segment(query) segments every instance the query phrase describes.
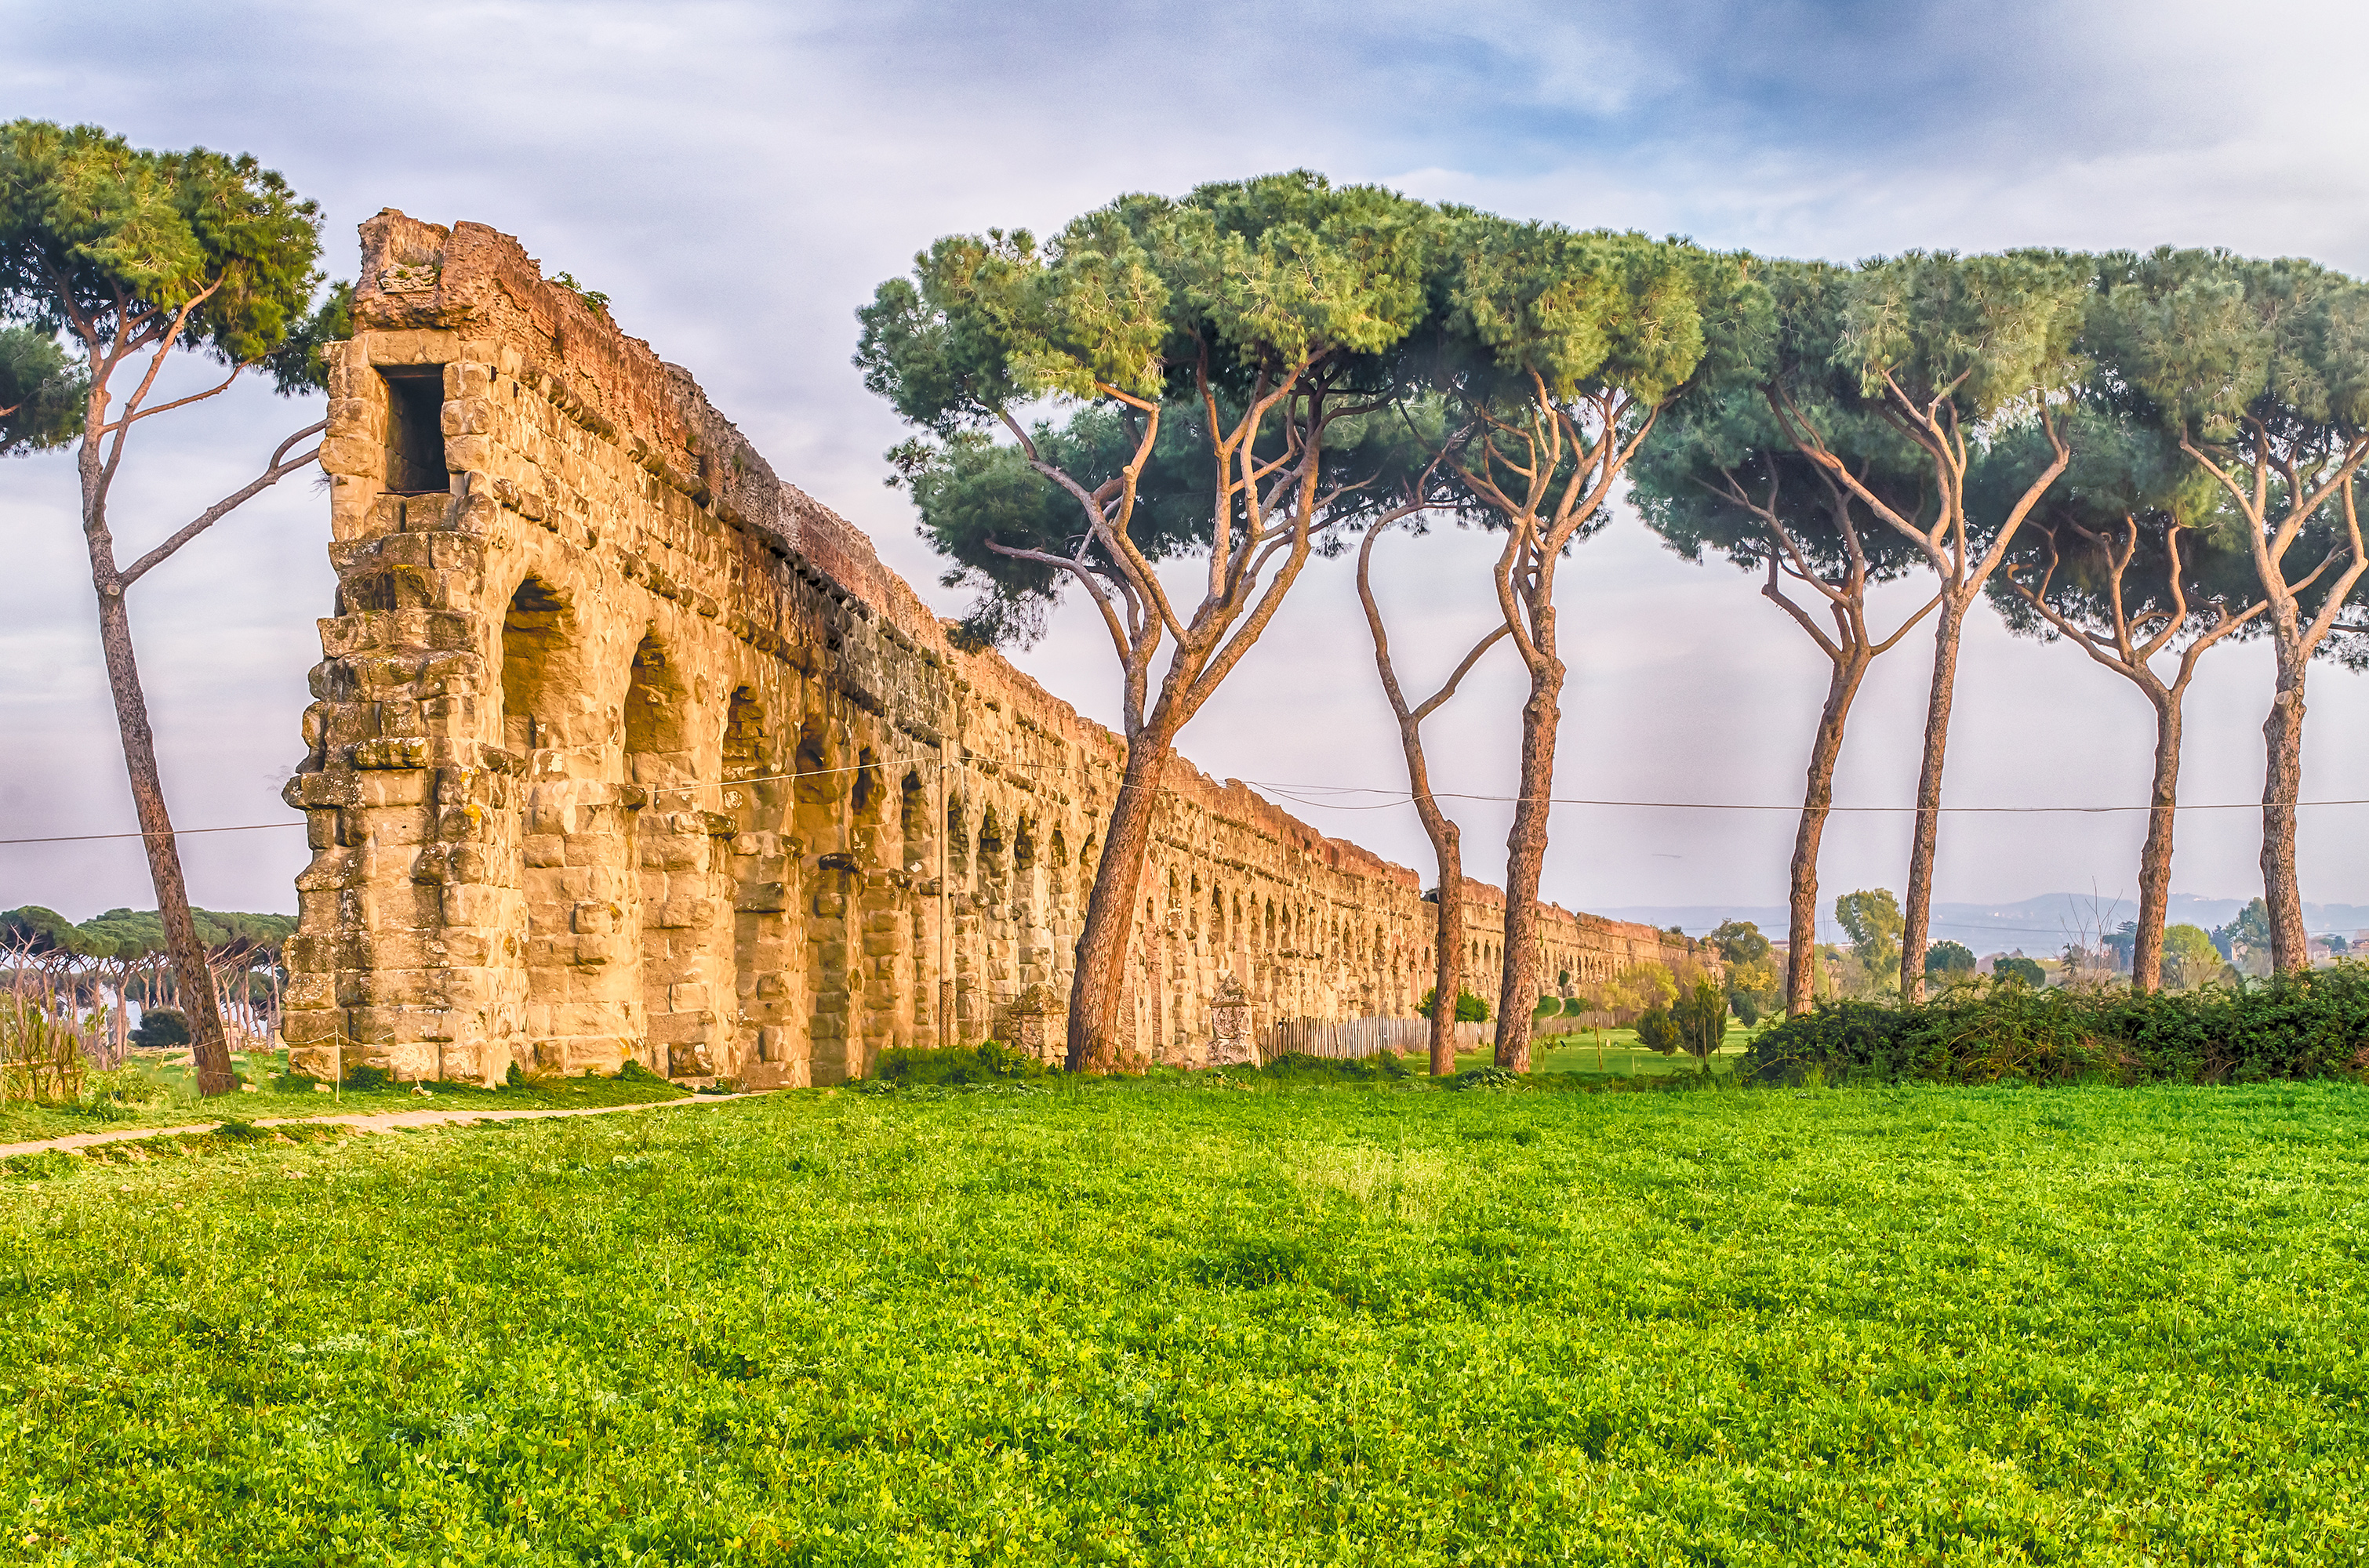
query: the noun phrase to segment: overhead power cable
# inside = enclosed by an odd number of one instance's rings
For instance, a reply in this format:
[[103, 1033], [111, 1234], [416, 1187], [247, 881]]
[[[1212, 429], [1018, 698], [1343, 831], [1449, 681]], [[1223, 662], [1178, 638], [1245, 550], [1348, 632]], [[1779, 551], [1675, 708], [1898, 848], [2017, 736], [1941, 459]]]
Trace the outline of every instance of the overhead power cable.
[[[1242, 780], [1244, 784], [1298, 806], [1325, 810], [1387, 810], [1412, 803], [1412, 792], [1381, 787]], [[2261, 801], [2185, 804], [2158, 807], [2151, 804], [2086, 806], [1941, 806], [1940, 813], [1966, 815], [2103, 815], [2167, 810], [2179, 813], [2263, 809]], [[770, 782], [784, 782], [922, 763], [967, 770], [967, 763], [910, 759], [883, 759], [876, 763], [645, 786], [654, 794], [676, 794]], [[1800, 814], [1801, 803], [1740, 803], [1550, 796], [1546, 804], [1584, 807]], [[143, 839], [152, 835], [136, 830], [107, 833], [64, 834], [0, 839], [0, 846]], [[155, 837], [176, 837], [303, 827], [302, 819], [278, 822], [173, 830]], [[1911, 814], [1920, 809], [1915, 806], [1837, 806], [1825, 807], [1829, 814]], [[1525, 797], [1467, 792], [1436, 791], [1435, 798], [1513, 805]], [[2297, 809], [2369, 806], [2369, 797], [2296, 802]], [[998, 767], [1046, 771], [1054, 765], [1004, 761]], [[1353, 803], [1325, 796], [1378, 795], [1383, 799]]]

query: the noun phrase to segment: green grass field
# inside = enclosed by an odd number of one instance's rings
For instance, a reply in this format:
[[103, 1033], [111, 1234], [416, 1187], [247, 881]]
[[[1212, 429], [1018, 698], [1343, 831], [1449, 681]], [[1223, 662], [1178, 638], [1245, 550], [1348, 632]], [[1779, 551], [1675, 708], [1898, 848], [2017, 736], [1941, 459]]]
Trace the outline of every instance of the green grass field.
[[280, 1144], [252, 1139], [136, 1165], [43, 1155], [1, 1173], [0, 1558], [54, 1563], [1282, 1563], [2321, 1562], [2356, 1561], [2369, 1543], [2369, 1412], [2363, 1411], [2369, 1090], [2340, 1083], [2224, 1089], [1450, 1093], [1418, 1085], [1225, 1087], [1207, 1077], [972, 1093], [803, 1093], [670, 1113]]

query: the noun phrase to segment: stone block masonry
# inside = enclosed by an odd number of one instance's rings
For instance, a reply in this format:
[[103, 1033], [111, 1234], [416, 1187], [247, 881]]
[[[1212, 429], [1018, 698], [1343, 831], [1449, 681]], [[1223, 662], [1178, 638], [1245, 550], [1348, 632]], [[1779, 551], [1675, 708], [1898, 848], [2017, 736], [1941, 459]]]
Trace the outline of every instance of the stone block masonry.
[[[338, 1059], [411, 1079], [499, 1080], [508, 1071], [613, 1071], [631, 1059], [675, 1079], [800, 1085], [862, 1076], [886, 1047], [1061, 1036], [1057, 1017], [1124, 748], [990, 652], [964, 652], [853, 527], [781, 478], [696, 386], [490, 228], [433, 225], [389, 210], [363, 224], [353, 340], [334, 349], [324, 450], [337, 589], [288, 801], [307, 812], [313, 859], [303, 875], [283, 1028], [297, 1071], [327, 1077]], [[1164, 794], [1127, 979], [1136, 1047], [1153, 1060], [1206, 1060], [1220, 984], [1237, 981], [1259, 1027], [1277, 1018], [1411, 1014], [1429, 978], [1432, 912], [1415, 874], [1302, 825], [1237, 782], [1217, 783], [1179, 763]], [[1545, 971], [1583, 984], [1642, 960], [1700, 963], [1693, 944], [1643, 928], [1550, 909]], [[1475, 989], [1494, 992], [1499, 895], [1475, 884], [1468, 934]]]

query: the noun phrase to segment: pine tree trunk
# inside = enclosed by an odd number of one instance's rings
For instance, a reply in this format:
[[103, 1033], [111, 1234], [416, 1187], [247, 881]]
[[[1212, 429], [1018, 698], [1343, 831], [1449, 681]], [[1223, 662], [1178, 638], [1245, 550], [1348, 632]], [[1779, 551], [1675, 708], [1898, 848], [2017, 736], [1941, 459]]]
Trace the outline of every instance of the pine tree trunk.
[[2276, 692], [2263, 727], [2266, 745], [2266, 775], [2262, 799], [2263, 842], [2260, 856], [2274, 968], [2282, 974], [2309, 967], [2308, 944], [2296, 868], [2296, 803], [2299, 797], [2307, 653], [2300, 648], [2290, 626], [2277, 626], [2278, 667]]
[[2160, 990], [2163, 949], [2174, 841], [2176, 804], [2181, 738], [2181, 692], [2173, 688], [2153, 695], [2158, 722], [2148, 830], [2143, 846], [2139, 877], [2140, 904], [2133, 948], [2132, 989], [2137, 994], [2151, 994]]
[[1433, 841], [1438, 869], [1434, 1000], [1430, 1013], [1429, 1072], [1436, 1077], [1455, 1073], [1455, 1033], [1457, 1006], [1461, 990], [1462, 928], [1464, 901], [1459, 828], [1438, 812], [1426, 796], [1417, 802], [1427, 831], [1432, 830], [1432, 818], [1438, 816], [1443, 830], [1434, 833]]
[[1833, 666], [1829, 689], [1815, 734], [1807, 771], [1804, 798], [1791, 869], [1787, 990], [1787, 1014], [1798, 1015], [1811, 1012], [1814, 1001], [1816, 925], [1818, 907], [1818, 862], [1824, 827], [1831, 807], [1832, 784], [1849, 710], [1873, 656], [1861, 647]]
[[1130, 1054], [1120, 1031], [1127, 954], [1164, 769], [1173, 753], [1173, 733], [1146, 731], [1130, 739], [1122, 786], [1111, 813], [1076, 954], [1070, 1009], [1065, 1066], [1071, 1072], [1113, 1066]]
[[85, 527], [97, 602], [102, 650], [119, 722], [131, 788], [163, 925], [190, 1030], [199, 1092], [206, 1097], [229, 1093], [235, 1085], [226, 1042], [201, 944], [197, 935], [156, 761], [154, 737], [136, 663], [123, 589], [118, 579], [111, 538], [99, 493], [102, 481], [95, 441], [86, 438], [80, 464], [85, 502]]
[[1924, 1000], [1924, 957], [1929, 932], [1929, 911], [1948, 729], [1966, 602], [1954, 593], [1945, 593], [1939, 607], [1934, 665], [1917, 802], [1915, 828], [1904, 913], [1901, 964], [1901, 995], [1906, 1002]]
[[1431, 787], [1417, 720], [1402, 716], [1400, 722], [1413, 798], [1421, 822], [1434, 850], [1437, 876], [1436, 891], [1434, 1002], [1430, 1013], [1429, 1072], [1436, 1077], [1454, 1074], [1456, 1007], [1461, 990], [1464, 893], [1460, 854], [1460, 828], [1440, 809]]
[[1531, 694], [1524, 705], [1518, 794], [1508, 838], [1502, 970], [1494, 1058], [1495, 1065], [1518, 1072], [1530, 1071], [1532, 1012], [1537, 1001], [1538, 942], [1538, 897], [1548, 835], [1554, 762], [1560, 719], [1559, 696], [1566, 670], [1553, 652], [1551, 607], [1541, 615], [1537, 642], [1542, 662], [1533, 668]]

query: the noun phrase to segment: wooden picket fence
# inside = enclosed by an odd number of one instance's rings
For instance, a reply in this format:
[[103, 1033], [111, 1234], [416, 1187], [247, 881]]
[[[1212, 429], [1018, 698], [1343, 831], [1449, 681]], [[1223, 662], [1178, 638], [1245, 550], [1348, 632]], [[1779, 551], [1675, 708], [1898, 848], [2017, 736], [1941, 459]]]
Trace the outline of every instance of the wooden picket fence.
[[[1265, 1027], [1257, 1036], [1262, 1062], [1272, 1062], [1286, 1055], [1294, 1053], [1322, 1059], [1355, 1060], [1386, 1052], [1410, 1056], [1428, 1053], [1429, 1020], [1417, 1018], [1369, 1017], [1345, 1020], [1285, 1019]], [[1561, 1036], [1615, 1027], [1615, 1013], [1551, 1016], [1533, 1021], [1533, 1037]], [[1468, 1051], [1493, 1045], [1496, 1036], [1494, 1023], [1459, 1023], [1455, 1027], [1458, 1050]]]

